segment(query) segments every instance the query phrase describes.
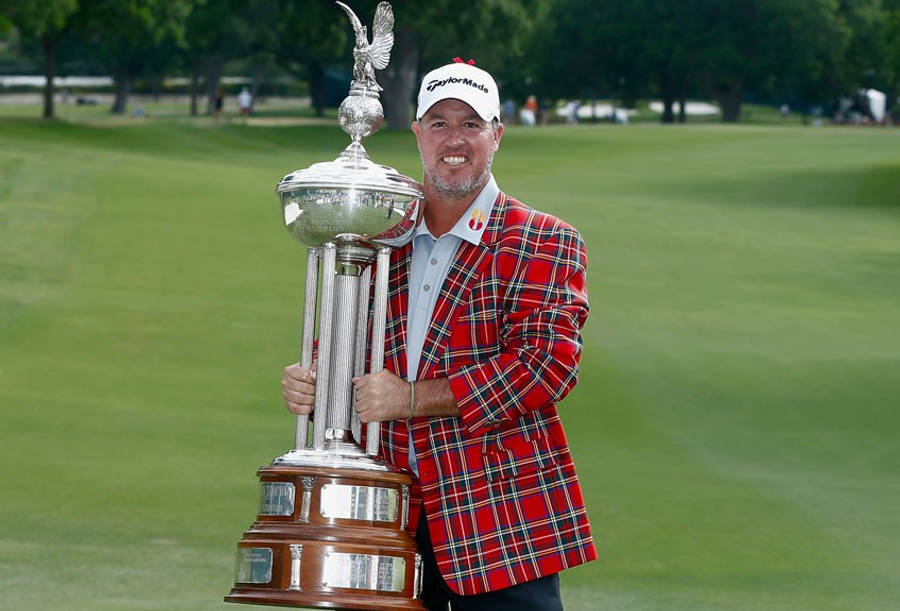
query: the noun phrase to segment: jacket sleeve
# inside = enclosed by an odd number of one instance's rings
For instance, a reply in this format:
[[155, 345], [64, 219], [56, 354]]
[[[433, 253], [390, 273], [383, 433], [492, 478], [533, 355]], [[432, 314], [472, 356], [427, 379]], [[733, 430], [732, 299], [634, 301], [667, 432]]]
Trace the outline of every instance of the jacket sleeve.
[[585, 281], [586, 251], [578, 231], [559, 222], [534, 248], [524, 248], [515, 253], [500, 252], [498, 256], [515, 258], [511, 265], [516, 271], [506, 285], [500, 334], [500, 353], [487, 360], [462, 368], [449, 374], [450, 385], [461, 414], [462, 425], [470, 435], [477, 436], [531, 411], [542, 409], [562, 399], [576, 383], [582, 344], [580, 330], [586, 319], [589, 307]]

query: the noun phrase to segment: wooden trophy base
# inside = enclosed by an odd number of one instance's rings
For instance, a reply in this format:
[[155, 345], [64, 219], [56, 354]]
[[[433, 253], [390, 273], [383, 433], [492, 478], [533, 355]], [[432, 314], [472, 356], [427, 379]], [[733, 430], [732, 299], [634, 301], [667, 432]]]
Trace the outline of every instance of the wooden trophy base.
[[410, 476], [385, 465], [385, 470], [272, 464], [258, 469], [261, 489], [259, 516], [239, 542], [235, 564], [235, 586], [224, 600], [231, 602], [329, 609], [390, 610], [425, 610], [418, 598], [421, 586], [421, 560], [414, 541], [405, 530], [408, 514]]

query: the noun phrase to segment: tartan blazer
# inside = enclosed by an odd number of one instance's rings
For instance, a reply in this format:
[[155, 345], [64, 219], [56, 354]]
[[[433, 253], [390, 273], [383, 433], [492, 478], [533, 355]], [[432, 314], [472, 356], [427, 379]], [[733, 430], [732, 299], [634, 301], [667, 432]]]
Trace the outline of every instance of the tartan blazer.
[[[464, 596], [504, 588], [593, 560], [597, 557], [580, 487], [556, 405], [575, 384], [582, 345], [580, 330], [589, 311], [585, 283], [586, 252], [578, 231], [552, 216], [534, 210], [500, 193], [478, 246], [463, 241], [438, 297], [422, 351], [418, 379], [448, 377], [462, 417], [419, 418], [382, 423], [382, 456], [397, 467], [408, 468], [408, 439], [412, 432], [420, 477], [412, 491], [413, 507], [408, 524], [415, 529], [417, 508], [424, 504], [439, 570], [452, 590]], [[386, 329], [385, 367], [406, 379], [406, 321], [411, 244], [392, 251]]]

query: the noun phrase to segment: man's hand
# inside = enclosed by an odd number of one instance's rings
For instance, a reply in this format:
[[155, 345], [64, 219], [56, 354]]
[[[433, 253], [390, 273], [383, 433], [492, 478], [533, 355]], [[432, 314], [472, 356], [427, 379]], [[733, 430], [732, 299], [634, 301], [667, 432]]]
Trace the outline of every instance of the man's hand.
[[356, 400], [355, 407], [361, 422], [365, 423], [404, 419], [409, 417], [410, 405], [410, 384], [387, 370], [383, 370], [375, 374], [370, 374], [352, 379], [356, 389]]
[[308, 414], [312, 412], [315, 400], [316, 366], [314, 362], [311, 369], [307, 369], [296, 363], [284, 369], [282, 380], [282, 395], [287, 409], [291, 412], [298, 415]]

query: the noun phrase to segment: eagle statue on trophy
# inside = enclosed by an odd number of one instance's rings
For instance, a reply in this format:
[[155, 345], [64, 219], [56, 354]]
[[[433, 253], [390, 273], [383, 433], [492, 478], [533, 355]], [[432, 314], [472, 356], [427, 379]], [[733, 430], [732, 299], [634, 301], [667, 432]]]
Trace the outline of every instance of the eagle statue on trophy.
[[382, 70], [389, 64], [390, 54], [394, 39], [393, 31], [394, 17], [391, 6], [388, 2], [380, 2], [376, 8], [372, 29], [373, 35], [371, 44], [368, 39], [367, 29], [360, 21], [353, 11], [344, 2], [336, 2], [347, 14], [355, 33], [356, 39], [353, 55], [355, 61], [353, 72], [354, 80], [367, 88], [378, 92], [382, 91], [375, 78], [375, 69]]

